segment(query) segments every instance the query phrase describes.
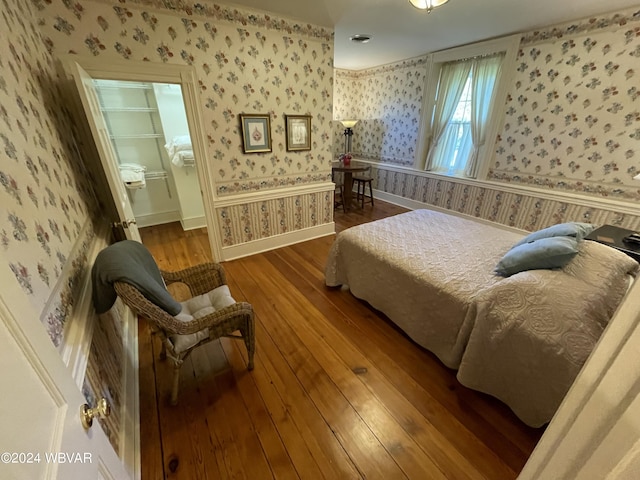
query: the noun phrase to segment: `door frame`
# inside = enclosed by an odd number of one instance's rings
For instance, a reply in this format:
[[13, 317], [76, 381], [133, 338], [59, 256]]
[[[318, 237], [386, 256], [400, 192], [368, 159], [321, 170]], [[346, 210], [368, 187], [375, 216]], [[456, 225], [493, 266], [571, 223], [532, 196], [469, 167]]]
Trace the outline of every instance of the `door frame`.
[[215, 215], [215, 204], [217, 199], [213, 185], [207, 180], [213, 177], [209, 162], [205, 161], [207, 157], [205, 139], [206, 138], [199, 95], [198, 82], [194, 67], [185, 65], [161, 64], [149, 62], [141, 62], [132, 60], [122, 61], [115, 59], [106, 60], [98, 58], [85, 57], [77, 55], [66, 55], [61, 58], [68, 76], [70, 76], [68, 65], [73, 62], [77, 63], [92, 77], [98, 79], [180, 84], [182, 88], [182, 94], [196, 165], [203, 202], [209, 242], [214, 261], [222, 261], [222, 250], [220, 228]]

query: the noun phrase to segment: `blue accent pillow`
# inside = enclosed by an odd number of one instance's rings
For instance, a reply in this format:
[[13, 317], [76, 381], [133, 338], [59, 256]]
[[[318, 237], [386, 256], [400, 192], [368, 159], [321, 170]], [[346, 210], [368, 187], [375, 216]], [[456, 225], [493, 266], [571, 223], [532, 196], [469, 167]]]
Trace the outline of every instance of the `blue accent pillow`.
[[578, 241], [575, 237], [563, 236], [554, 236], [552, 237], [542, 238], [520, 245], [516, 245], [504, 255], [495, 268], [496, 273], [506, 277], [525, 270], [558, 268], [563, 266], [569, 262], [578, 252]]
[[578, 240], [581, 240], [592, 232], [596, 227], [590, 223], [571, 222], [554, 225], [531, 233], [515, 244], [514, 247], [544, 238], [564, 236], [574, 237]]

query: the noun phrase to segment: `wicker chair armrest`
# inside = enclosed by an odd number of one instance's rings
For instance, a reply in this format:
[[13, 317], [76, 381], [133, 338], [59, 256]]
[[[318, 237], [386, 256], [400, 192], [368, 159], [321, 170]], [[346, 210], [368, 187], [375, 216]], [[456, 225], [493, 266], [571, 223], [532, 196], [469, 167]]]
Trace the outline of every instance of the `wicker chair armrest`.
[[171, 272], [161, 270], [161, 273], [167, 285], [176, 282], [180, 282], [186, 284], [189, 288], [193, 296], [204, 294], [222, 285], [227, 284], [226, 277], [223, 267], [219, 263], [209, 262], [192, 267], [187, 268], [179, 271]]
[[114, 282], [114, 288], [116, 292], [126, 305], [130, 307], [135, 313], [142, 316], [155, 323], [162, 329], [169, 334], [189, 334], [197, 332], [206, 328], [215, 329], [217, 325], [222, 325], [227, 321], [239, 316], [253, 316], [253, 310], [252, 305], [246, 302], [237, 302], [203, 317], [186, 322], [177, 319], [147, 299], [133, 286], [127, 283], [121, 282]]
[[114, 282], [113, 286], [117, 294], [128, 307], [132, 309], [135, 314], [142, 316], [156, 323], [159, 328], [167, 331], [171, 331], [173, 323], [177, 320], [170, 314], [149, 300], [134, 286], [125, 282]]

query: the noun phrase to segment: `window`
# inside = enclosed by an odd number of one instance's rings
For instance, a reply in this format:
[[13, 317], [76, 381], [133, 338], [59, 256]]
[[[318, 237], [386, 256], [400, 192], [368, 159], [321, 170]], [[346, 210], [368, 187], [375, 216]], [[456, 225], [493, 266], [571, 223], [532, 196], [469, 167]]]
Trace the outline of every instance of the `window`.
[[434, 157], [431, 169], [435, 171], [439, 171], [451, 175], [459, 175], [463, 174], [469, 157], [471, 153], [472, 144], [471, 131], [471, 90], [472, 76], [470, 73], [465, 82], [463, 90], [452, 117], [446, 125], [445, 129], [434, 153]]
[[509, 53], [509, 63], [515, 60], [514, 38], [506, 38], [432, 54], [430, 73], [427, 77], [423, 108], [424, 115], [421, 126], [421, 135], [416, 159], [418, 168], [437, 173], [454, 176], [477, 177], [482, 165], [488, 163], [489, 149], [485, 148], [485, 139], [495, 136], [497, 123], [493, 121], [492, 109], [505, 59]]

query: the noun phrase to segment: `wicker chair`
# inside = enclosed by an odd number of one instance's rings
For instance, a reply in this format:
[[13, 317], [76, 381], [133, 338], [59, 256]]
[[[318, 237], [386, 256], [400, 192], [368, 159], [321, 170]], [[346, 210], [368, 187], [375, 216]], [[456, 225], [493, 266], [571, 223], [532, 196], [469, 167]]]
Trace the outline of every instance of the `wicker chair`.
[[[230, 337], [244, 340], [248, 355], [248, 369], [252, 370], [254, 366], [255, 338], [254, 313], [251, 304], [244, 302], [236, 302], [229, 296], [227, 288], [220, 289], [220, 292], [214, 293], [218, 288], [226, 285], [226, 277], [222, 266], [216, 263], [207, 263], [175, 272], [159, 271], [167, 285], [178, 282], [186, 284], [193, 298], [182, 303], [184, 311], [188, 303], [205, 295], [226, 295], [222, 303], [227, 305], [214, 311], [214, 307], [202, 310], [187, 320], [179, 315], [175, 317], [145, 298], [137, 288], [129, 283], [118, 281], [113, 283], [117, 296], [137, 314], [150, 320], [154, 331], [160, 334], [162, 342], [161, 358], [169, 357], [174, 364], [173, 382], [170, 402], [173, 406], [177, 403], [180, 368], [184, 361], [195, 348], [222, 337]], [[232, 335], [237, 331], [241, 335]]]

